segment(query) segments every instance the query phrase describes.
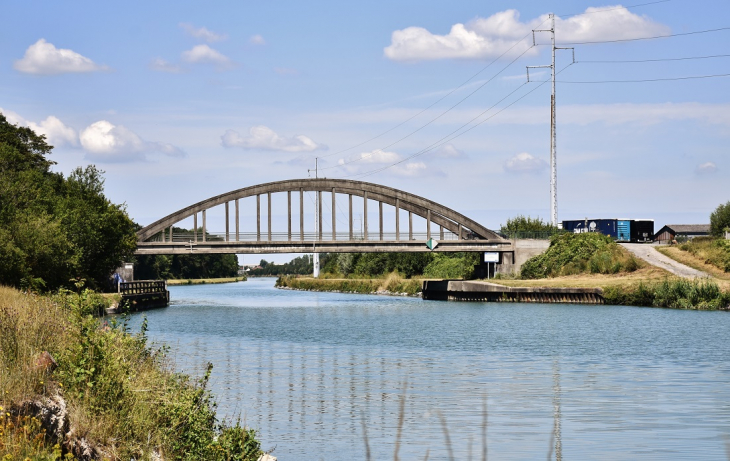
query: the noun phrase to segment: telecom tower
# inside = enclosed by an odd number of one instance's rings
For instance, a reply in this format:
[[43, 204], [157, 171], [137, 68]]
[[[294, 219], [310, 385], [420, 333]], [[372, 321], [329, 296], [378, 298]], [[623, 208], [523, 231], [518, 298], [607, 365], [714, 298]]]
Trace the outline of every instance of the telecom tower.
[[556, 47], [555, 42], [555, 16], [551, 13], [549, 17], [551, 21], [551, 29], [537, 29], [532, 31], [533, 35], [533, 46], [536, 46], [535, 32], [551, 32], [551, 49], [552, 61], [551, 65], [533, 66], [527, 66], [527, 78], [529, 83], [529, 68], [551, 68], [551, 81], [552, 85], [551, 104], [550, 165], [551, 172], [550, 189], [550, 219], [553, 226], [557, 227], [558, 223], [557, 192], [557, 175], [556, 152], [556, 81], [555, 50], [573, 50], [573, 62], [575, 62], [575, 53], [573, 48]]

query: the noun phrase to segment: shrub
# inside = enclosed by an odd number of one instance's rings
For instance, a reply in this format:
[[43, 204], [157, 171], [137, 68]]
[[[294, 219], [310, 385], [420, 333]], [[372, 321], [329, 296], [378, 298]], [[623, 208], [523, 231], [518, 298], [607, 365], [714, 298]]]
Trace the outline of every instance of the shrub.
[[723, 237], [725, 229], [730, 227], [730, 200], [727, 203], [719, 205], [710, 216], [710, 235], [717, 237]]
[[640, 264], [636, 259], [613, 241], [610, 237], [597, 233], [585, 233], [579, 234], [565, 233], [554, 236], [551, 240], [550, 246], [546, 252], [530, 259], [522, 265], [521, 276], [529, 279], [550, 277], [562, 275], [571, 275], [589, 272], [592, 273], [611, 274], [636, 271]]

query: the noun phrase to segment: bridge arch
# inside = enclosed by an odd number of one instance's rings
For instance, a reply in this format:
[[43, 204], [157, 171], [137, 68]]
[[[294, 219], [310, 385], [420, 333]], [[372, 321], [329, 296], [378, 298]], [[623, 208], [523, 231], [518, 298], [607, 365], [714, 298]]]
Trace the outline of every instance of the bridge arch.
[[[164, 244], [166, 230], [171, 229], [174, 224], [193, 216], [196, 223], [199, 212], [203, 217], [203, 227], [205, 228], [205, 210], [221, 205], [226, 204], [226, 225], [228, 225], [228, 204], [232, 202], [236, 203], [236, 223], [238, 223], [237, 205], [239, 199], [257, 196], [268, 195], [271, 206], [270, 193], [288, 193], [288, 241], [305, 242], [303, 221], [300, 214], [299, 232], [292, 232], [292, 194], [299, 195], [299, 208], [303, 209], [303, 192], [332, 193], [332, 212], [335, 213], [335, 198], [337, 194], [350, 196], [350, 205], [353, 196], [362, 197], [365, 208], [369, 199], [380, 203], [380, 240], [382, 240], [382, 204], [393, 206], [396, 211], [396, 237], [399, 232], [399, 211], [403, 210], [426, 219], [429, 239], [431, 235], [431, 223], [449, 231], [457, 240], [499, 243], [508, 243], [498, 234], [455, 210], [420, 196], [397, 189], [372, 183], [342, 179], [314, 179], [310, 178], [279, 181], [246, 187], [212, 197], [194, 204], [170, 214], [154, 222], [137, 232], [140, 244], [159, 240], [160, 233]], [[269, 221], [268, 236], [260, 236], [260, 224], [257, 224], [257, 241], [271, 241], [271, 225]], [[313, 240], [322, 241], [325, 236], [320, 225], [318, 234]], [[352, 241], [352, 207], [350, 206], [350, 223], [349, 236]], [[334, 226], [335, 219], [333, 215], [332, 241], [337, 238]], [[322, 223], [322, 207], [320, 207], [319, 222]], [[367, 223], [364, 239], [368, 240]], [[230, 241], [227, 228], [225, 240]], [[367, 222], [367, 207], [365, 209], [365, 222]], [[205, 241], [205, 230], [203, 230], [203, 241]], [[269, 220], [272, 216], [269, 209]]]

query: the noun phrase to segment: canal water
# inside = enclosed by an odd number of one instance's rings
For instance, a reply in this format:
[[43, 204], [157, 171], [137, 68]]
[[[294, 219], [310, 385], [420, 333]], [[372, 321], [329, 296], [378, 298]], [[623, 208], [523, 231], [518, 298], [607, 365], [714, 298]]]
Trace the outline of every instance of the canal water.
[[207, 362], [214, 363], [211, 383], [222, 417], [239, 418], [258, 430], [265, 449], [273, 449], [279, 460], [365, 460], [368, 447], [373, 460], [393, 460], [399, 421], [403, 417], [399, 459], [450, 459], [481, 459], [485, 440], [490, 459], [625, 459], [726, 459], [726, 444], [730, 442], [730, 360], [728, 339], [730, 313], [609, 306], [436, 302], [410, 298], [275, 290], [274, 279], [266, 278], [231, 284], [170, 287], [172, 303], [168, 308], [133, 315], [130, 326], [134, 331], [147, 316], [151, 341], [170, 345], [177, 370], [201, 376]]

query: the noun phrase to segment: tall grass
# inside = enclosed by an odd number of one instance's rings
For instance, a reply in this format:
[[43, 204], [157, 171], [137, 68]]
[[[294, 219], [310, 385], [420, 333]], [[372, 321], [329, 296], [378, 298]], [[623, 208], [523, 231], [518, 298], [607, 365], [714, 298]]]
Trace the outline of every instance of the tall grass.
[[421, 292], [422, 288], [422, 281], [419, 279], [406, 279], [401, 276], [396, 271], [382, 278], [365, 278], [361, 279], [353, 278], [338, 279], [326, 278], [318, 278], [295, 276], [282, 276], [277, 279], [275, 286], [308, 291], [323, 291], [366, 294], [387, 292], [395, 294], [403, 294], [414, 295]]
[[634, 290], [628, 290], [624, 287], [609, 287], [604, 290], [604, 297], [607, 303], [612, 304], [663, 307], [670, 308], [707, 310], [730, 309], [730, 292], [724, 291], [713, 281], [708, 279], [666, 279], [661, 282], [652, 284], [639, 284]]
[[528, 260], [521, 268], [521, 277], [531, 279], [580, 274], [584, 273], [611, 274], [636, 271], [642, 264], [632, 255], [613, 241], [610, 237], [596, 233], [575, 234], [569, 233], [562, 233], [552, 238], [550, 246], [546, 252]]
[[701, 259], [706, 263], [714, 266], [726, 272], [730, 272], [730, 240], [698, 237], [680, 245], [679, 248], [684, 251], [686, 251]]
[[[22, 403], [61, 395], [66, 403], [71, 432], [86, 439], [109, 459], [150, 459], [154, 453], [162, 454], [165, 459], [256, 460], [261, 453], [253, 431], [238, 424], [232, 425], [219, 424], [216, 418], [214, 401], [206, 386], [209, 373], [199, 382], [173, 372], [163, 350], [152, 350], [147, 345], [144, 327], [138, 334], [129, 334], [123, 322], [105, 322], [88, 314], [96, 310], [97, 296], [65, 293], [50, 298], [23, 293], [0, 286], [0, 405], [6, 410], [0, 442], [0, 459], [21, 459], [30, 452], [37, 453], [37, 459], [52, 459], [63, 446], [63, 441], [55, 441], [34, 430], [33, 415], [21, 413]], [[58, 362], [58, 368], [50, 373], [37, 367], [38, 355], [45, 350]]]

